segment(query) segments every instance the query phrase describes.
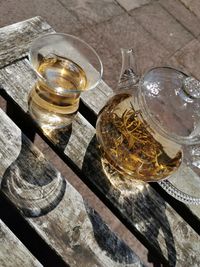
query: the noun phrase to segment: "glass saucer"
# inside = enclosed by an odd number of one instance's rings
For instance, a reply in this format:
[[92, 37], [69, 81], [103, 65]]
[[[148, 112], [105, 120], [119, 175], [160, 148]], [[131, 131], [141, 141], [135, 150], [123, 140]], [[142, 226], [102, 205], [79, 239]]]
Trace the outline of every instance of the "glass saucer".
[[183, 163], [179, 168], [177, 172], [170, 176], [168, 179], [158, 182], [161, 187], [169, 194], [178, 200], [186, 204], [200, 205], [200, 170], [199, 166], [195, 166], [195, 162], [193, 162], [193, 166], [187, 166], [187, 165]]

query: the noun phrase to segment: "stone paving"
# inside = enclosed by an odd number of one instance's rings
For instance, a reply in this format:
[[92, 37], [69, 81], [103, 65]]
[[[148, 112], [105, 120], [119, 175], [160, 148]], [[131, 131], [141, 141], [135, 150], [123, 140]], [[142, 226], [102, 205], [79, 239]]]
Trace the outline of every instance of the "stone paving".
[[114, 90], [117, 82], [121, 64], [120, 47], [133, 47], [137, 54], [138, 67], [141, 74], [152, 66], [165, 65], [173, 66], [199, 77], [200, 73], [198, 66], [200, 55], [200, 0], [36, 0], [32, 1], [28, 0], [0, 0], [0, 27], [38, 15], [43, 17], [53, 26], [56, 31], [77, 35], [93, 46], [97, 51], [102, 59], [104, 67], [104, 79]]
[[[99, 54], [102, 60], [104, 67], [104, 80], [115, 90], [121, 66], [120, 47], [133, 47], [136, 53], [138, 68], [141, 75], [150, 67], [155, 66], [168, 65], [179, 69], [200, 79], [200, 0], [31, 0], [0, 0], [0, 27], [7, 25], [38, 15], [42, 16], [56, 31], [72, 34], [80, 37], [90, 44]], [[42, 144], [44, 153], [49, 157], [72, 183], [104, 217], [108, 224], [125, 239], [128, 243], [138, 254], [143, 259], [147, 266], [155, 266], [148, 257], [148, 252], [142, 246], [106, 208], [80, 181], [69, 169], [62, 161], [58, 160], [54, 154], [49, 152], [49, 149], [39, 138], [35, 141]]]

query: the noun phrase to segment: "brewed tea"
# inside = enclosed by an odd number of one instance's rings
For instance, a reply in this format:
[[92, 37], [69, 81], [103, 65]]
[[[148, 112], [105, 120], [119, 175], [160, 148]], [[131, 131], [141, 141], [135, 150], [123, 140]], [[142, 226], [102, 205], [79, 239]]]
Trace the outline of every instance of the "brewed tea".
[[71, 118], [78, 108], [79, 104], [79, 99], [80, 93], [86, 89], [87, 80], [86, 75], [82, 68], [74, 62], [66, 58], [58, 56], [54, 54], [51, 54], [46, 57], [40, 57], [39, 64], [37, 71], [43, 78], [38, 80], [36, 84], [30, 94], [29, 99], [29, 111], [34, 118], [39, 122], [41, 127], [45, 126], [50, 127], [61, 127], [66, 124], [68, 119], [70, 123]]
[[182, 158], [182, 153], [179, 146], [169, 141], [162, 137], [157, 133], [153, 131], [151, 127], [147, 124], [139, 109], [136, 109], [137, 105], [129, 94], [120, 94], [113, 97], [104, 108], [99, 116], [97, 124], [97, 138], [102, 147], [103, 155], [104, 159], [121, 174], [128, 178], [145, 181], [156, 181], [165, 178], [175, 171], [180, 165]]

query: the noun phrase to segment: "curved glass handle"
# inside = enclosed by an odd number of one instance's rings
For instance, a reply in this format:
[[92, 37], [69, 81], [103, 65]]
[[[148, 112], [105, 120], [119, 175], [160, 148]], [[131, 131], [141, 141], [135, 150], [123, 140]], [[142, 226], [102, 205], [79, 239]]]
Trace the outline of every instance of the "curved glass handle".
[[128, 48], [128, 49], [121, 48], [122, 62], [122, 63], [121, 71], [118, 83], [118, 89], [131, 89], [131, 87], [136, 85], [139, 81], [139, 79], [136, 62], [135, 55], [135, 54], [132, 48]]
[[200, 198], [191, 196], [190, 195], [183, 192], [178, 189], [168, 180], [164, 180], [159, 182], [158, 182], [161, 187], [169, 194], [178, 200], [186, 204], [190, 204], [199, 205], [200, 203]]

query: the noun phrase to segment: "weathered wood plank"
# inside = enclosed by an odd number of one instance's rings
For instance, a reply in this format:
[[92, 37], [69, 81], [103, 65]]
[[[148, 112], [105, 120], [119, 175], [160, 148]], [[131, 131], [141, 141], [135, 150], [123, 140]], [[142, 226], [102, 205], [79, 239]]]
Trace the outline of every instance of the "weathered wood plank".
[[14, 267], [28, 266], [33, 267], [31, 266], [40, 267], [42, 266], [39, 262], [26, 248], [21, 242], [10, 230], [3, 222], [4, 221], [0, 220], [0, 242], [1, 246], [0, 251], [0, 266], [3, 267], [11, 267], [16, 266]]
[[96, 88], [90, 91], [87, 91], [81, 94], [81, 98], [83, 103], [93, 112], [97, 115], [99, 112], [103, 107], [108, 99], [114, 94], [112, 89], [102, 80]]
[[[0, 71], [0, 83], [2, 86], [15, 101], [26, 113], [27, 111], [27, 98], [28, 94], [32, 87], [35, 81], [35, 77], [34, 73], [31, 68], [27, 59], [23, 60], [15, 63], [8, 66]], [[102, 81], [96, 89], [83, 93], [81, 97], [86, 106], [93, 112], [97, 115], [100, 110], [105, 104], [109, 97], [113, 95], [112, 90]], [[175, 185], [180, 179], [183, 192], [185, 187], [185, 191], [193, 191], [194, 195], [198, 189], [198, 182], [195, 186], [198, 176], [188, 167], [184, 166], [180, 170], [180, 171], [174, 174], [171, 179]], [[200, 210], [199, 206], [191, 205], [187, 205], [191, 212], [200, 219]], [[187, 174], [190, 173], [190, 176], [193, 176], [193, 180], [188, 181]], [[186, 187], [192, 188], [190, 190]]]
[[[95, 129], [79, 114], [73, 123], [72, 128], [72, 133], [65, 132], [60, 138], [59, 143], [55, 134], [48, 137], [52, 142], [62, 150], [65, 143], [64, 154], [69, 161], [76, 165], [78, 170], [106, 196], [109, 201], [115, 206], [134, 229], [140, 233], [149, 244], [149, 247], [153, 247], [161, 255], [163, 255], [171, 266], [198, 266], [200, 263], [200, 238], [194, 231], [148, 184], [141, 186], [134, 186], [129, 190], [121, 190], [111, 184], [103, 173], [98, 149], [95, 137]], [[0, 82], [2, 86], [7, 92], [21, 107], [26, 113], [27, 105], [26, 100], [21, 101], [31, 88], [31, 78], [34, 84], [34, 75], [31, 76], [31, 71], [26, 60], [23, 60], [7, 67], [0, 71]], [[18, 76], [18, 80], [13, 83], [14, 76]], [[24, 75], [29, 78], [20, 82]], [[197, 207], [197, 213], [200, 211]], [[62, 143], [62, 147], [60, 147], [60, 143]]]
[[[101, 163], [100, 154], [95, 136], [95, 130], [81, 115], [73, 122], [72, 133], [70, 136], [64, 152], [68, 159], [72, 161], [79, 169], [87, 179], [95, 185], [120, 212], [134, 229], [140, 232], [149, 244], [151, 246], [158, 252], [166, 258], [170, 266], [181, 266], [196, 265], [200, 264], [200, 253], [196, 246], [200, 246], [200, 237], [194, 231], [149, 185], [133, 184], [131, 188], [126, 190], [121, 190], [118, 183], [114, 184], [113, 181], [109, 181], [103, 172]], [[51, 135], [51, 140], [58, 148], [56, 137], [55, 139]]]
[[[0, 129], [0, 153], [1, 157], [0, 166], [0, 173], [2, 190], [18, 209], [20, 210], [27, 221], [39, 234], [63, 259], [67, 263], [71, 266], [88, 267], [100, 266], [115, 267], [126, 266], [135, 267], [144, 266], [139, 259], [130, 248], [115, 235], [102, 220], [100, 216], [83, 200], [81, 196], [44, 157], [40, 151], [24, 136], [16, 125], [8, 118], [4, 112], [0, 108], [0, 116], [1, 120]], [[17, 155], [11, 158], [12, 153]]]
[[[189, 148], [184, 150], [185, 154], [191, 155], [190, 158], [193, 159], [194, 164], [191, 163], [191, 165], [182, 164], [178, 171], [171, 175], [169, 181], [175, 187], [179, 190], [186, 194], [191, 195], [195, 198], [199, 199], [200, 193], [200, 188], [199, 179], [200, 169], [198, 166], [200, 160], [199, 153], [199, 149], [200, 145], [198, 144], [189, 147]], [[94, 90], [83, 93], [81, 97], [83, 102], [89, 109], [92, 112], [97, 116], [100, 111], [104, 106], [108, 100], [114, 93], [109, 86], [102, 81]], [[196, 206], [192, 204], [187, 204], [188, 209], [200, 220], [200, 206]], [[162, 186], [164, 189], [164, 185]], [[170, 192], [171, 186], [169, 190]]]
[[[184, 193], [192, 196], [197, 199], [199, 199], [200, 186], [199, 181], [200, 168], [198, 166], [200, 160], [199, 153], [199, 149], [200, 145], [194, 145], [184, 150], [184, 153], [188, 155], [192, 159], [194, 163], [190, 165], [182, 164], [177, 172], [170, 176], [169, 182], [180, 191], [184, 192], [182, 195], [184, 200]], [[104, 106], [108, 100], [114, 93], [108, 85], [103, 81], [93, 90], [84, 92], [81, 96], [83, 102], [89, 109], [92, 112], [97, 116], [100, 111]], [[192, 204], [187, 204], [188, 209], [196, 216], [200, 219], [200, 207]], [[165, 183], [162, 187], [168, 187]], [[167, 190], [170, 192], [171, 188]]]
[[40, 17], [35, 17], [30, 19], [8, 26], [6, 26], [0, 29], [0, 48], [1, 46], [0, 55], [0, 68], [14, 61], [27, 55], [30, 45], [34, 38], [36, 38], [40, 36], [41, 35], [48, 33], [53, 32], [53, 29]]

